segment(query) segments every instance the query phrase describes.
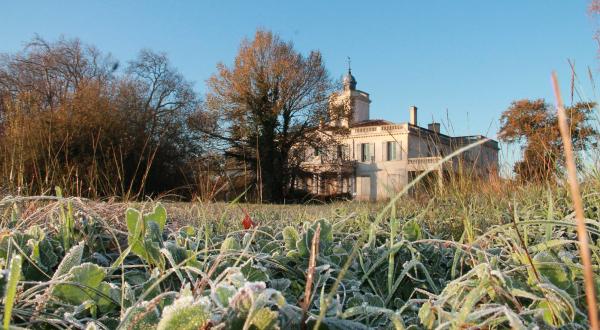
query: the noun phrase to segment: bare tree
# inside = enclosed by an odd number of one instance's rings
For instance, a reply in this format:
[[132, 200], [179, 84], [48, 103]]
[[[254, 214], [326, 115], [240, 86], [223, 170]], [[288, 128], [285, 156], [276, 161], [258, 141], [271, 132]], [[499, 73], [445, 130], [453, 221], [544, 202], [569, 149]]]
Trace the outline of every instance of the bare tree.
[[132, 197], [144, 192], [158, 193], [186, 183], [186, 168], [193, 157], [198, 156], [199, 141], [188, 128], [188, 119], [198, 106], [198, 99], [191, 86], [169, 63], [166, 55], [145, 50], [122, 72], [118, 71], [118, 62], [91, 46], [83, 44], [77, 39], [49, 42], [35, 37], [20, 53], [0, 55], [0, 172], [3, 186], [24, 189], [29, 193], [40, 193], [57, 185], [62, 186], [66, 192], [91, 196], [121, 195]]
[[156, 53], [146, 49], [141, 51], [135, 60], [129, 63], [127, 70], [127, 75], [122, 85], [123, 99], [125, 103], [121, 105], [128, 113], [132, 106], [138, 110], [130, 114], [137, 117], [131, 121], [134, 126], [134, 140], [129, 144], [135, 146], [136, 152], [132, 152], [126, 161], [132, 169], [130, 183], [130, 188], [127, 193], [131, 193], [138, 180], [138, 191], [146, 186], [152, 191], [161, 190], [169, 186], [175, 186], [181, 184], [182, 172], [190, 158], [196, 155], [200, 140], [188, 128], [188, 119], [196, 110], [199, 103], [197, 96], [189, 82], [171, 66], [166, 55], [162, 53]]

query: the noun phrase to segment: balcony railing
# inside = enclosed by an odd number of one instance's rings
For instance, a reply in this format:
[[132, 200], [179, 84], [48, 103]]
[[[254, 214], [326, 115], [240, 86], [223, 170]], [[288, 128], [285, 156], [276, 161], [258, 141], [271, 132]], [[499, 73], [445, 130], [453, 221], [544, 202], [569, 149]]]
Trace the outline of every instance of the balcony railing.
[[358, 128], [352, 129], [352, 133], [365, 133], [374, 132], [378, 131], [378, 127], [362, 127]]
[[[408, 166], [409, 170], [418, 170], [416, 171], [430, 169], [434, 167], [437, 167], [439, 162], [444, 158], [438, 156], [436, 157], [428, 157], [408, 158]], [[449, 160], [442, 163], [441, 165], [446, 168], [447, 166], [451, 166], [452, 162], [453, 161]]]
[[352, 128], [351, 133], [354, 134], [367, 133], [380, 132], [384, 133], [393, 132], [407, 130], [407, 128], [406, 124], [401, 124], [399, 125], [393, 124], [391, 125], [373, 126]]
[[300, 166], [303, 170], [311, 172], [322, 173], [351, 173], [356, 166], [356, 161], [342, 158], [328, 159], [320, 155], [311, 157], [306, 161], [301, 163]]
[[409, 158], [408, 160], [408, 164], [411, 165], [433, 165], [439, 162], [442, 158], [440, 157], [420, 157], [418, 158]]

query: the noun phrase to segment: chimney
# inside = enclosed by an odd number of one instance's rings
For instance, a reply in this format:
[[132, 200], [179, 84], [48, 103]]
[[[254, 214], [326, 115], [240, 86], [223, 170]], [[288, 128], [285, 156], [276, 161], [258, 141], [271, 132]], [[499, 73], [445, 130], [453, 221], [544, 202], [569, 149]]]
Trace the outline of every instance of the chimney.
[[429, 130], [439, 134], [440, 132], [440, 123], [433, 122], [427, 125]]
[[409, 123], [416, 126], [418, 125], [417, 118], [417, 107], [415, 106], [410, 106], [409, 109], [410, 118]]

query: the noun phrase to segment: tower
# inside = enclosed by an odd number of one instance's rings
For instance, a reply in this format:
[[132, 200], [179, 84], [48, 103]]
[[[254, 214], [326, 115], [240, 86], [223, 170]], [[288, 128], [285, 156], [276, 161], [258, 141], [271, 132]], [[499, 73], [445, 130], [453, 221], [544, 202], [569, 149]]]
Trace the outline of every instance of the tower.
[[349, 66], [348, 71], [348, 73], [343, 77], [343, 81], [344, 91], [352, 91], [356, 90], [356, 86], [357, 84], [355, 77], [353, 76], [351, 72], [351, 68]]
[[331, 116], [337, 120], [335, 120], [330, 123], [333, 126], [347, 127], [353, 125], [351, 124], [369, 120], [370, 110], [370, 105], [371, 101], [368, 93], [356, 89], [357, 82], [351, 71], [350, 61], [348, 58], [348, 72], [344, 75], [342, 80], [343, 84], [343, 90], [332, 95], [330, 106], [330, 110], [334, 110], [339, 111], [340, 107], [343, 107], [348, 114], [347, 116]]

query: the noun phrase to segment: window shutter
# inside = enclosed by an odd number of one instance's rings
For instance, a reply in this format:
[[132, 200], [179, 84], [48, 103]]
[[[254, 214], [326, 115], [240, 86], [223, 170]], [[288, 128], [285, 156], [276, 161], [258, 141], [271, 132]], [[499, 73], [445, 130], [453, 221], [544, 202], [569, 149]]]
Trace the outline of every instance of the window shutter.
[[361, 144], [357, 142], [355, 152], [356, 160], [360, 161], [362, 158], [362, 151]]
[[384, 161], [388, 160], [387, 157], [388, 157], [387, 153], [388, 154], [386, 146], [387, 146], [387, 142], [382, 142], [381, 154], [382, 154], [381, 160]]
[[402, 155], [404, 150], [403, 147], [402, 142], [401, 140], [398, 144], [398, 149], [399, 149], [398, 151], [399, 155], [398, 159], [400, 160], [402, 159]]
[[369, 161], [374, 160], [376, 155], [375, 154], [375, 143], [372, 143], [371, 145], [370, 156], [371, 156], [369, 160]]

